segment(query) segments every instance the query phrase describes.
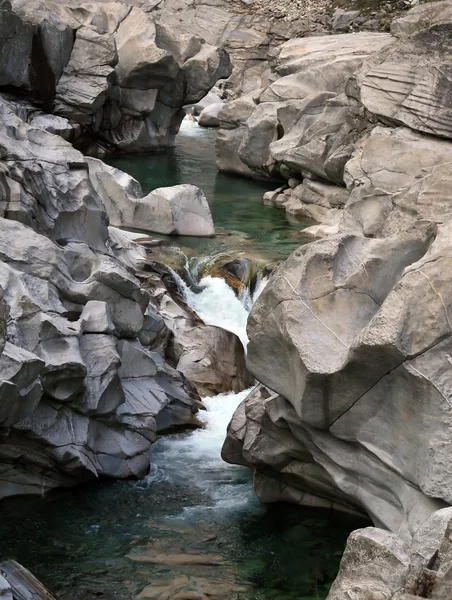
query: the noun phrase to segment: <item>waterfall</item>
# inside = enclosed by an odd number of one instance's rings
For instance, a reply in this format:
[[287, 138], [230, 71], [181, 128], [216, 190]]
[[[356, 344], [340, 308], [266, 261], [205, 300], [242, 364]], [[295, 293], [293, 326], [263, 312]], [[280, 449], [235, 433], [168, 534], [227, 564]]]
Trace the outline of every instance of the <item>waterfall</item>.
[[[227, 426], [236, 408], [251, 390], [249, 389], [237, 394], [230, 392], [203, 399], [207, 410], [200, 412], [199, 417], [205, 424], [204, 428], [191, 432], [161, 438], [152, 448], [152, 470], [147, 479], [148, 483], [165, 480], [176, 482], [200, 490], [204, 499], [201, 505], [185, 509], [183, 516], [191, 512], [201, 510], [216, 510], [219, 514], [232, 510], [260, 510], [252, 490], [251, 472], [243, 467], [227, 464], [221, 459], [220, 452], [226, 433]], [[203, 320], [206, 324], [219, 326], [234, 332], [241, 340], [245, 348], [248, 341], [246, 334], [246, 321], [253, 301], [265, 287], [266, 279], [259, 280], [252, 298], [248, 289], [238, 297], [222, 278], [204, 277], [198, 282], [201, 291], [193, 292], [180, 277], [174, 274], [186, 302]]]

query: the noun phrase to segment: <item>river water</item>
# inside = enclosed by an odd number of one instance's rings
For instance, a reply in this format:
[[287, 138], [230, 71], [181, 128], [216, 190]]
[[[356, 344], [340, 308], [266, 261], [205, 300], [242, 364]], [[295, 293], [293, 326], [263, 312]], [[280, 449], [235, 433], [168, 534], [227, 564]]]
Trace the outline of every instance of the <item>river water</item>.
[[[65, 594], [65, 598], [112, 598], [127, 600], [138, 597], [159, 600], [321, 600], [326, 597], [330, 584], [336, 573], [348, 533], [362, 523], [355, 518], [323, 510], [303, 509], [288, 505], [261, 506], [253, 495], [251, 473], [245, 468], [226, 464], [221, 460], [220, 453], [227, 425], [235, 409], [246, 396], [247, 391], [238, 394], [223, 394], [205, 400], [207, 410], [201, 414], [205, 429], [161, 438], [151, 450], [152, 469], [148, 477], [140, 482], [101, 482], [57, 493], [46, 499], [16, 499], [3, 505], [0, 529], [0, 558], [14, 558], [32, 570], [51, 590]], [[214, 133], [191, 125], [180, 133], [177, 150], [169, 156], [140, 157], [121, 159], [121, 168], [138, 177], [145, 189], [189, 181], [203, 185], [211, 203], [217, 229], [225, 231], [232, 225], [237, 233], [235, 240], [226, 241], [279, 259], [291, 250], [299, 228], [283, 222], [284, 213], [260, 206], [263, 184], [221, 176], [219, 184], [215, 171], [213, 151]], [[186, 300], [205, 321], [235, 331], [246, 345], [246, 321], [251, 302], [249, 297], [238, 299], [223, 280], [207, 277], [200, 281], [204, 288], [200, 294], [194, 294], [181, 282]], [[218, 242], [189, 240], [198, 252], [219, 251]], [[167, 169], [173, 169], [176, 175], [172, 180]], [[224, 196], [217, 196], [217, 189], [224, 189]], [[232, 215], [231, 205], [238, 211]], [[195, 157], [204, 156], [202, 163]]]
[[253, 181], [243, 177], [218, 172], [215, 163], [215, 130], [200, 127], [192, 121], [184, 120], [174, 150], [164, 154], [121, 157], [110, 159], [109, 163], [133, 176], [141, 183], [144, 194], [160, 187], [181, 184], [193, 184], [201, 187], [209, 202], [218, 238], [210, 239], [179, 237], [176, 242], [183, 247], [195, 249], [199, 254], [208, 255], [227, 249], [242, 250], [273, 259], [286, 258], [302, 241], [302, 224], [288, 221], [284, 211], [263, 205], [261, 200], [264, 193], [277, 187], [279, 183]]

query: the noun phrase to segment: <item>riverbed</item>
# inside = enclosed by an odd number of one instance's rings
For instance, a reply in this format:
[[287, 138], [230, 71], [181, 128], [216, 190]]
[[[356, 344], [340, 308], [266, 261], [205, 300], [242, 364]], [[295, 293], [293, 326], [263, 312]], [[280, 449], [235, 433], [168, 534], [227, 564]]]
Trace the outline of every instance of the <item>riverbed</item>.
[[[144, 481], [104, 481], [57, 493], [46, 499], [16, 499], [3, 505], [0, 529], [0, 558], [14, 558], [26, 566], [52, 590], [69, 598], [112, 598], [127, 600], [138, 597], [160, 600], [323, 600], [335, 576], [348, 533], [363, 523], [355, 517], [323, 510], [303, 509], [288, 505], [261, 506], [253, 493], [251, 472], [244, 468], [226, 464], [221, 460], [220, 453], [227, 425], [235, 409], [248, 392], [224, 394], [205, 400], [207, 410], [200, 414], [206, 427], [196, 431], [161, 438], [151, 449], [152, 470]], [[181, 183], [193, 183], [202, 187], [210, 203], [217, 231], [226, 234], [213, 240], [184, 239], [179, 241], [201, 256], [225, 249], [249, 251], [276, 260], [284, 259], [300, 242], [301, 225], [288, 224], [283, 211], [263, 206], [260, 202], [263, 192], [276, 186], [216, 173], [214, 153], [215, 131], [202, 129], [193, 123], [184, 123], [175, 151], [167, 155], [140, 156], [116, 159], [113, 164], [138, 178], [145, 192], [160, 186]], [[200, 282], [204, 288], [200, 294], [194, 294], [181, 282], [186, 301], [199, 312], [206, 323], [216, 324], [236, 332], [246, 345], [245, 326], [251, 299], [237, 299], [223, 280], [207, 278]]]

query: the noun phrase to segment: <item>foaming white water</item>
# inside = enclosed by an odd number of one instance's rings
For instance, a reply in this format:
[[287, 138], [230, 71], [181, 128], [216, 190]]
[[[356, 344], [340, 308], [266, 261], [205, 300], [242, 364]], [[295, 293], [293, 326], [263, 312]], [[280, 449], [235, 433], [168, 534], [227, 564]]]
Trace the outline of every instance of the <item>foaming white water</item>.
[[[243, 467], [227, 464], [221, 458], [221, 449], [226, 436], [226, 430], [234, 412], [240, 403], [249, 393], [250, 389], [237, 394], [227, 393], [202, 399], [207, 410], [199, 412], [199, 418], [204, 421], [205, 427], [190, 433], [170, 436], [162, 438], [153, 446], [152, 455], [153, 468], [147, 482], [170, 481], [200, 491], [204, 500], [197, 506], [186, 509], [184, 513], [201, 510], [229, 511], [234, 510], [257, 510], [259, 506], [252, 491], [251, 472]], [[197, 293], [191, 290], [180, 277], [174, 274], [176, 280], [188, 305], [197, 312], [206, 324], [220, 326], [237, 334], [246, 349], [248, 340], [246, 334], [246, 323], [252, 300], [248, 292], [238, 298], [223, 279], [206, 276], [199, 281], [199, 286], [204, 289]], [[265, 286], [266, 280], [260, 280], [258, 283], [253, 300]]]
[[252, 299], [252, 303], [254, 304], [265, 288], [268, 282], [268, 277], [263, 277], [259, 276], [256, 285], [253, 295]]
[[245, 348], [248, 342], [246, 334], [246, 325], [248, 316], [248, 312], [244, 304], [222, 278], [207, 276], [199, 280], [199, 286], [204, 289], [198, 294], [186, 287], [184, 293], [187, 304], [195, 311], [206, 324], [218, 326], [233, 332], [240, 338]]
[[185, 512], [204, 510], [227, 510], [256, 509], [258, 506], [252, 492], [251, 473], [243, 467], [227, 464], [221, 458], [221, 448], [225, 439], [227, 426], [236, 408], [251, 390], [246, 390], [237, 394], [227, 393], [204, 399], [207, 410], [199, 414], [206, 426], [189, 434], [184, 434], [162, 438], [155, 445], [153, 449], [154, 467], [148, 481], [173, 481], [186, 487], [195, 488], [201, 493], [203, 499], [198, 506], [187, 508]]

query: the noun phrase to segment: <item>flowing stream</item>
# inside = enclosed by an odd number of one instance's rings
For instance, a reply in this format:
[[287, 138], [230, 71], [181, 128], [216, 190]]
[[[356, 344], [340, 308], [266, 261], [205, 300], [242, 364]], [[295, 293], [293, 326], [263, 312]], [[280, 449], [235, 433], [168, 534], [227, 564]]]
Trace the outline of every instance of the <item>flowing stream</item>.
[[[261, 506], [253, 493], [251, 473], [245, 468], [226, 464], [221, 459], [220, 453], [227, 425], [235, 409], [249, 391], [229, 393], [205, 399], [206, 411], [201, 414], [205, 429], [160, 438], [151, 450], [152, 469], [147, 478], [139, 482], [100, 482], [51, 495], [48, 499], [17, 499], [3, 504], [0, 531], [0, 558], [14, 558], [32, 570], [51, 590], [63, 593], [65, 599], [112, 598], [127, 600], [138, 597], [160, 600], [323, 600], [336, 573], [347, 536], [351, 530], [362, 524], [357, 518], [324, 510], [304, 509], [288, 505]], [[228, 241], [278, 259], [287, 255], [294, 243], [295, 228], [282, 221], [283, 214], [257, 204], [262, 192], [262, 184], [231, 178], [226, 186], [237, 207], [241, 206], [247, 218], [232, 214], [226, 198], [215, 197], [214, 132], [190, 126], [187, 134], [181, 133], [178, 148], [170, 157], [140, 157], [121, 159], [121, 167], [140, 179], [145, 188], [184, 182], [184, 176], [196, 184], [195, 172], [204, 186], [220, 224], [225, 229], [235, 222], [236, 239]], [[179, 279], [186, 301], [206, 322], [231, 330], [246, 344], [246, 319], [253, 300], [248, 292], [238, 299], [222, 278], [203, 277], [199, 283], [203, 289], [195, 294]], [[218, 241], [188, 240], [199, 253], [219, 251]], [[198, 152], [203, 158], [203, 171], [199, 173], [199, 159], [193, 157], [193, 140], [199, 134]], [[168, 161], [176, 176], [169, 181], [169, 173], [154, 166]], [[145, 184], [150, 171], [163, 181]], [[261, 279], [254, 293], [254, 300], [265, 285], [265, 279]], [[257, 232], [253, 216], [267, 227]]]

